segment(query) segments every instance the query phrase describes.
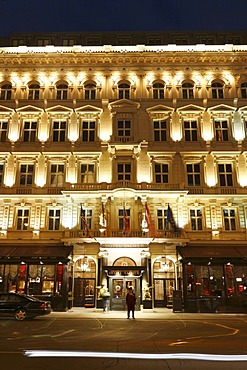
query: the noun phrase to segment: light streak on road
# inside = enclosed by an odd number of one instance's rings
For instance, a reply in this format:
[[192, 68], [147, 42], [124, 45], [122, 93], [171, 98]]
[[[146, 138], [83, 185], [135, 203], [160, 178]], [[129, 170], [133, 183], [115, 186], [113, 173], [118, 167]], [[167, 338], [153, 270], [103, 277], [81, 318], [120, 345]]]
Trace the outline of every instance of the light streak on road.
[[190, 360], [213, 361], [231, 362], [242, 361], [247, 361], [247, 355], [226, 355], [208, 354], [186, 353], [166, 353], [162, 354], [158, 353], [123, 353], [107, 352], [75, 351], [67, 351], [45, 350], [25, 350], [24, 352], [27, 357], [79, 357], [102, 358], [119, 358], [130, 359], [153, 360]]

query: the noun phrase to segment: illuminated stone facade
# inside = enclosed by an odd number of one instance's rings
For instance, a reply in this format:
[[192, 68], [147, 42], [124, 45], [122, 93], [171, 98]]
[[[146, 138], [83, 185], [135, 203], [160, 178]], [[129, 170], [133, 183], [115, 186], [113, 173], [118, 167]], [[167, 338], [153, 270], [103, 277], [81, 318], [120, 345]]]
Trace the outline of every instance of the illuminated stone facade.
[[[138, 292], [138, 307], [145, 306], [146, 285], [150, 285], [151, 307], [163, 306], [172, 307], [172, 290], [182, 290], [188, 310], [193, 310], [186, 302], [207, 295], [211, 298], [216, 290], [225, 291], [219, 296], [237, 299], [245, 289], [247, 239], [246, 234], [247, 204], [246, 132], [247, 128], [247, 45], [238, 44], [207, 45], [198, 43], [189, 45], [151, 45], [53, 46], [2, 46], [0, 53], [0, 252], [2, 249], [1, 290], [19, 290], [38, 295], [61, 295], [61, 307], [65, 308], [72, 303], [81, 306], [100, 306], [99, 287], [103, 284], [108, 286], [111, 296], [111, 309], [120, 309], [127, 286], [132, 284]], [[215, 264], [222, 267], [221, 277], [215, 278], [214, 289], [210, 286], [211, 272], [199, 273], [185, 271], [191, 264], [190, 258], [201, 258], [193, 253], [198, 250], [216, 250], [204, 255], [203, 268], [215, 258], [222, 258]], [[49, 278], [42, 271], [44, 265], [54, 269]], [[236, 275], [225, 266], [242, 265]], [[5, 278], [12, 265], [16, 265], [11, 273], [12, 279]], [[199, 291], [195, 291], [195, 285], [206, 286]], [[60, 254], [54, 254], [55, 248], [60, 248]], [[29, 253], [37, 247], [37, 254]], [[29, 266], [21, 272], [20, 266]], [[234, 249], [240, 245], [241, 251]]]

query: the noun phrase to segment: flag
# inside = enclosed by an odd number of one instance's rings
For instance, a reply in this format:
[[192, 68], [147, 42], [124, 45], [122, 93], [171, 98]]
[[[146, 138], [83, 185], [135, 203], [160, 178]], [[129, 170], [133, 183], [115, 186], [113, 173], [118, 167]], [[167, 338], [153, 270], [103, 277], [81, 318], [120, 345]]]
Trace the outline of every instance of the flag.
[[170, 224], [173, 231], [175, 232], [179, 231], [175, 221], [173, 215], [172, 211], [168, 203], [167, 213], [166, 226], [166, 230], [168, 230], [169, 224]]
[[125, 208], [125, 206], [123, 210], [124, 222], [124, 230], [125, 236], [129, 236], [130, 232], [130, 220], [128, 216], [127, 217], [127, 213]]
[[155, 236], [154, 227], [152, 220], [151, 214], [147, 203], [145, 205], [145, 218], [150, 234], [150, 236], [154, 237]]
[[92, 237], [90, 231], [90, 230], [85, 217], [85, 210], [83, 210], [82, 206], [81, 208], [81, 228], [85, 230], [86, 232], [86, 237], [90, 237], [90, 238]]
[[103, 202], [102, 203], [102, 208], [101, 213], [99, 217], [99, 227], [100, 225], [99, 229], [102, 234], [103, 232], [105, 236], [106, 235], [105, 233], [107, 230], [107, 223], [105, 215], [105, 210]]

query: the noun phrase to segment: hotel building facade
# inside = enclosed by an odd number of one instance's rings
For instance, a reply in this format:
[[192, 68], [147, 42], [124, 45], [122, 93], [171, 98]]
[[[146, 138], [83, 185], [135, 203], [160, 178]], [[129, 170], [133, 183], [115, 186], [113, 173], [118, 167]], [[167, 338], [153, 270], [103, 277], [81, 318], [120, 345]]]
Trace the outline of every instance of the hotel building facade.
[[247, 305], [247, 164], [247, 35], [209, 34], [153, 34], [129, 33], [83, 34], [18, 35], [0, 42], [0, 292], [15, 291], [50, 299], [55, 310], [66, 310], [72, 306], [102, 308], [102, 287], [110, 292], [110, 310], [125, 310], [125, 296], [128, 286], [133, 286], [137, 296], [137, 309], [164, 307], [194, 312], [245, 312]]

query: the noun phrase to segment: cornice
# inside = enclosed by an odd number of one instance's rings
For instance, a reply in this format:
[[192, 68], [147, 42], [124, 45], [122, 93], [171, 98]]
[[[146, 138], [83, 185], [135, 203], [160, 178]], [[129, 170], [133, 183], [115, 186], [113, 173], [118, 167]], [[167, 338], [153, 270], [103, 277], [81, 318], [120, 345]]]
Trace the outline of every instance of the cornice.
[[7, 54], [0, 56], [0, 67], [15, 66], [19, 68], [31, 67], [35, 68], [36, 65], [45, 67], [60, 66], [75, 66], [79, 68], [82, 65], [95, 66], [100, 67], [104, 66], [104, 68], [117, 65], [134, 66], [138, 67], [139, 70], [141, 65], [150, 67], [150, 65], [166, 65], [166, 67], [172, 67], [183, 64], [192, 65], [204, 65], [202, 66], [215, 64], [220, 65], [228, 65], [231, 67], [239, 65], [246, 64], [247, 60], [247, 50], [240, 55], [212, 53], [208, 55], [201, 53], [197, 55], [193, 54], [178, 53], [160, 54], [154, 55], [151, 53], [148, 55], [141, 55], [137, 53], [133, 55], [110, 55], [104, 56], [101, 54], [88, 55], [82, 54], [78, 54], [77, 56], [59, 55], [52, 55], [48, 56], [40, 55], [20, 55], [16, 56]]

